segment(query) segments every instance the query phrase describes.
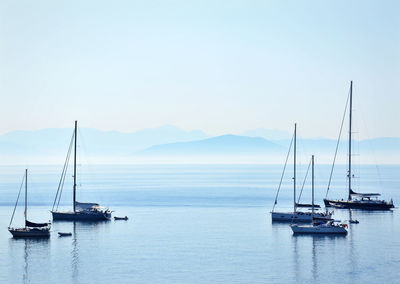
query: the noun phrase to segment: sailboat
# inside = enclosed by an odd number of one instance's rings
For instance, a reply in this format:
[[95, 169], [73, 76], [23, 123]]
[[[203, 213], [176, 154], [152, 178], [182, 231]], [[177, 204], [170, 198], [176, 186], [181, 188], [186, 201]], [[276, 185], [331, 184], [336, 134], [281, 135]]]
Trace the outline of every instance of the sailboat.
[[25, 208], [24, 212], [25, 226], [22, 228], [12, 228], [11, 226], [19, 199], [22, 187], [22, 184], [21, 186], [13, 212], [8, 229], [11, 234], [15, 237], [26, 237], [24, 238], [33, 237], [41, 237], [46, 238], [50, 237], [50, 233], [51, 223], [36, 223], [28, 221], [27, 216], [27, 179], [28, 173], [26, 168], [24, 177], [25, 185]]
[[346, 224], [335, 224], [341, 221], [337, 220], [329, 219], [321, 220], [321, 218], [315, 218], [314, 209], [314, 155], [312, 155], [312, 225], [305, 225], [291, 224], [291, 228], [294, 234], [347, 234]]
[[[307, 212], [297, 211], [297, 207], [312, 207], [308, 204], [301, 204], [296, 201], [296, 150], [297, 128], [297, 124], [295, 124], [294, 130], [293, 139], [290, 145], [289, 150], [281, 179], [281, 183], [285, 171], [287, 162], [292, 144], [294, 142], [293, 146], [294, 154], [294, 174], [293, 181], [294, 179], [293, 188], [294, 203], [293, 212], [278, 212], [274, 211], [275, 206], [277, 203], [277, 199], [281, 184], [279, 185], [274, 204], [273, 208], [271, 213], [272, 221], [289, 222], [312, 222], [313, 217], [311, 213]], [[314, 215], [315, 217], [324, 218], [330, 218], [332, 213], [326, 212], [315, 212]], [[320, 207], [318, 206], [312, 206], [315, 207]]]
[[[324, 198], [324, 202], [325, 206], [329, 207], [330, 206], [338, 208], [342, 208], [374, 210], [388, 210], [395, 207], [392, 200], [388, 202], [383, 200], [378, 200], [379, 193], [357, 193], [352, 190], [352, 176], [353, 178], [352, 169], [352, 104], [352, 95], [353, 83], [351, 80], [350, 87], [350, 91], [349, 98], [350, 102], [349, 107], [349, 122], [348, 161], [348, 171], [347, 175], [348, 181], [348, 196], [347, 200], [336, 200]], [[326, 195], [327, 197], [329, 189], [330, 180], [329, 183]], [[331, 178], [333, 173], [334, 162], [333, 164], [331, 174]], [[335, 158], [336, 160], [336, 153]]]
[[[107, 208], [102, 208], [99, 204], [95, 203], [84, 203], [76, 201], [76, 171], [77, 137], [77, 121], [75, 121], [75, 126], [73, 135], [71, 141], [64, 167], [59, 184], [59, 188], [58, 188], [51, 212], [54, 220], [79, 221], [94, 221], [111, 220], [111, 211]], [[60, 200], [62, 191], [62, 187], [64, 182], [67, 169], [73, 140], [74, 142], [74, 172], [73, 179], [74, 177], [73, 192], [73, 211], [58, 211], [58, 207]]]

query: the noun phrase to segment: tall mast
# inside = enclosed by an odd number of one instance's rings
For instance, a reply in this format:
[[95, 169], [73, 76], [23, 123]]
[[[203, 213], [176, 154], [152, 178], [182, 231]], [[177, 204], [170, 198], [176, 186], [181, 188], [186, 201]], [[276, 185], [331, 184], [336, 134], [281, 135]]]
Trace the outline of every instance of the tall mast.
[[25, 209], [24, 213], [25, 221], [25, 227], [26, 229], [27, 213], [27, 168], [25, 171]]
[[76, 209], [75, 202], [76, 204], [76, 161], [77, 137], [77, 121], [75, 121], [74, 139], [74, 177], [73, 194], [73, 209], [74, 213]]
[[352, 82], [351, 80], [350, 91], [350, 99], [349, 118], [349, 151], [348, 149], [349, 154], [348, 161], [348, 200], [350, 200], [352, 199], [351, 194], [351, 180], [352, 176], [351, 169], [351, 155], [352, 157], [351, 150], [352, 132]]
[[314, 216], [314, 155], [312, 155], [312, 219]]
[[294, 139], [294, 178], [293, 176], [294, 184], [294, 212], [296, 212], [296, 133], [297, 125], [295, 122]]

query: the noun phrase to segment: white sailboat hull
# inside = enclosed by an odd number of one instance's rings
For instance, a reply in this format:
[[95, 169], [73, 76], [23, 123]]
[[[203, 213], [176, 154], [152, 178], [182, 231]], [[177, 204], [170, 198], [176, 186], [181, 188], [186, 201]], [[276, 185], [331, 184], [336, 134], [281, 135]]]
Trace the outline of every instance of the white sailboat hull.
[[[272, 220], [272, 221], [291, 222], [312, 222], [313, 218], [312, 214], [308, 212], [271, 212]], [[320, 213], [314, 213], [314, 217], [323, 218], [330, 218], [332, 214]]]
[[319, 225], [321, 226], [305, 225], [301, 226], [297, 225], [291, 225], [291, 230], [292, 228], [293, 233], [298, 234], [347, 234], [347, 230], [343, 227], [339, 226], [335, 226]]

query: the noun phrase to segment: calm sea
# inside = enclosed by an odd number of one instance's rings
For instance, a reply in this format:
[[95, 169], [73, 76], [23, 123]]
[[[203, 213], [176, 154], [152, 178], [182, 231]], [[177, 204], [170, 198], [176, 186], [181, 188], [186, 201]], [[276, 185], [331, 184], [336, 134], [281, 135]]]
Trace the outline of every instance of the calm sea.
[[[288, 224], [272, 224], [270, 214], [283, 166], [258, 165], [108, 165], [78, 168], [78, 201], [98, 202], [111, 208], [116, 216], [129, 216], [129, 221], [113, 221], [90, 224], [86, 223], [54, 222], [50, 240], [22, 240], [12, 238], [7, 229], [25, 168], [17, 166], [0, 168], [0, 283], [400, 283], [400, 215], [398, 209], [388, 212], [352, 212], [353, 217], [361, 222], [350, 225], [348, 236], [331, 237], [293, 236]], [[31, 221], [42, 222], [52, 219], [50, 213], [62, 166], [33, 166], [29, 168], [28, 187], [28, 217]], [[386, 200], [393, 198], [395, 205], [400, 205], [400, 166], [362, 166], [354, 180], [356, 189], [364, 192], [379, 191]], [[293, 196], [291, 174], [288, 168], [275, 210], [291, 210]], [[335, 171], [329, 197], [346, 198], [346, 168], [340, 165]], [[316, 165], [316, 201], [321, 204], [326, 191], [330, 167]], [[70, 209], [72, 204], [71, 176], [69, 172], [59, 207]], [[13, 226], [23, 225], [23, 194], [13, 224]], [[311, 202], [310, 180], [305, 184], [302, 201]], [[348, 221], [350, 212], [346, 210], [335, 210], [335, 218]], [[298, 185], [300, 191], [305, 171], [305, 166], [299, 172]], [[72, 237], [58, 237], [57, 231], [74, 233]]]

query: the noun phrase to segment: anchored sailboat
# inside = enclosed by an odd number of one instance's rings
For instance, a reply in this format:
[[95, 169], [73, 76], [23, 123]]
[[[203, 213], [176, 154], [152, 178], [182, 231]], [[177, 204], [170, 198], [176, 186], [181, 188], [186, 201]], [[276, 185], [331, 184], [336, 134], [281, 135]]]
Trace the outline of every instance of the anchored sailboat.
[[[305, 212], [297, 211], [297, 208], [304, 207], [312, 207], [308, 204], [301, 204], [296, 201], [296, 153], [297, 125], [295, 124], [294, 132], [292, 140], [290, 145], [283, 172], [281, 177], [281, 181], [277, 192], [273, 208], [271, 213], [272, 221], [291, 222], [312, 222], [313, 218], [311, 212]], [[294, 201], [293, 208], [293, 212], [275, 212], [274, 210], [276, 203], [277, 205], [277, 200], [281, 185], [283, 176], [285, 171], [287, 162], [290, 152], [292, 144], [293, 142], [294, 158], [294, 162], [293, 191]], [[314, 216], [322, 218], [330, 218], [331, 213], [325, 212], [327, 213], [321, 212], [315, 212]], [[321, 206], [312, 206], [316, 208]]]
[[340, 224], [336, 225], [335, 223], [340, 222], [339, 220], [335, 220], [327, 218], [319, 218], [315, 216], [314, 209], [314, 155], [312, 155], [312, 225], [303, 225], [291, 224], [291, 228], [294, 234], [347, 234], [346, 225], [344, 224]]
[[[348, 172], [347, 176], [348, 180], [348, 196], [347, 200], [336, 200], [324, 198], [324, 202], [325, 206], [332, 206], [338, 208], [351, 208], [355, 209], [378, 210], [388, 210], [394, 207], [393, 201], [387, 202], [383, 200], [378, 200], [379, 193], [357, 193], [352, 190], [352, 143], [352, 91], [353, 83], [351, 80], [350, 87], [350, 91], [349, 98], [350, 102], [349, 107], [349, 127], [348, 162]], [[334, 162], [332, 166], [331, 175], [326, 194], [326, 198], [329, 190], [334, 164], [336, 159], [336, 152], [335, 155]], [[340, 134], [339, 137], [340, 140]]]
[[27, 202], [27, 177], [28, 173], [26, 168], [24, 177], [25, 187], [25, 205], [24, 216], [25, 226], [22, 228], [12, 228], [11, 226], [19, 199], [22, 187], [21, 185], [13, 212], [8, 229], [11, 234], [15, 237], [50, 237], [50, 233], [51, 223], [37, 223], [31, 222], [27, 220], [27, 207], [28, 209]]
[[[108, 208], [104, 208], [100, 207], [98, 203], [82, 203], [76, 201], [76, 166], [77, 132], [77, 121], [75, 121], [75, 127], [73, 137], [72, 137], [66, 160], [60, 180], [59, 185], [53, 205], [51, 212], [54, 220], [81, 221], [92, 221], [111, 220], [111, 212]], [[72, 141], [74, 141], [74, 174], [73, 176], [74, 180], [73, 189], [73, 211], [58, 211], [58, 207], [61, 197], [62, 190], [68, 165], [69, 159], [71, 153]]]

